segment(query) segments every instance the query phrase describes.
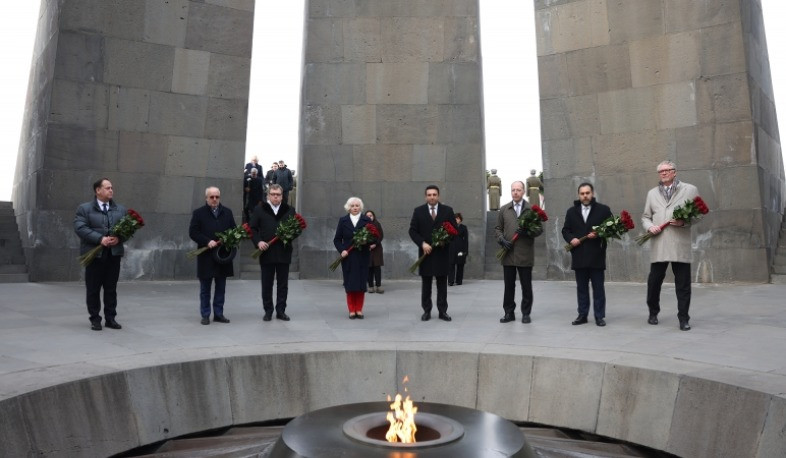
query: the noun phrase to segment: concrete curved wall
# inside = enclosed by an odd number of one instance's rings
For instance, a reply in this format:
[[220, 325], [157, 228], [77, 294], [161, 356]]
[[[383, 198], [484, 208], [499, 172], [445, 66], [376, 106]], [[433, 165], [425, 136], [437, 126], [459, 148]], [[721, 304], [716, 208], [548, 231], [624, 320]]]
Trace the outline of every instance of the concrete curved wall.
[[258, 348], [211, 354], [212, 359], [169, 361], [165, 364], [97, 375], [25, 393], [0, 401], [0, 456], [105, 456], [180, 435], [237, 424], [292, 417], [311, 410], [339, 404], [382, 400], [386, 394], [403, 391], [399, 381], [407, 374], [411, 379], [407, 386], [415, 401], [440, 402], [481, 409], [514, 420], [578, 429], [659, 449], [682, 456], [733, 457], [786, 456], [786, 397], [781, 388], [783, 378], [658, 357], [625, 356], [619, 352], [587, 352], [566, 357], [564, 350], [537, 348], [523, 349], [499, 345], [442, 351], [420, 351], [416, 349], [370, 345], [359, 351], [347, 350], [344, 344], [315, 345], [312, 350], [294, 351], [286, 345], [276, 345], [261, 354]]

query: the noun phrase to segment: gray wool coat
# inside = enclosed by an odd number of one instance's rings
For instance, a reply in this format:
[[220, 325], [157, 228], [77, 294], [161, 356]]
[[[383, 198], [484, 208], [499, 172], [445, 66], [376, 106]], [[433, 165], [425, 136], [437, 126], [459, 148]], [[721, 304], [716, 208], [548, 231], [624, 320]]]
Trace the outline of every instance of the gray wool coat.
[[[651, 262], [677, 262], [692, 263], [691, 236], [691, 225], [681, 227], [669, 225], [661, 233], [651, 238], [647, 243], [650, 249]], [[642, 226], [645, 231], [654, 225], [659, 225], [671, 219], [675, 208], [683, 206], [687, 200], [692, 200], [699, 195], [696, 186], [680, 181], [668, 202], [660, 191], [659, 187], [655, 187], [648, 192], [642, 217]]]
[[[501, 263], [504, 266], [531, 267], [534, 265], [534, 238], [530, 236], [520, 236], [515, 242], [512, 249], [502, 258]], [[498, 214], [497, 223], [495, 227], [495, 235], [497, 239], [502, 236], [510, 242], [518, 228], [518, 223], [513, 201], [511, 201], [500, 208]], [[524, 198], [522, 200], [522, 213], [531, 208]], [[542, 234], [542, 228], [541, 231], [533, 235], [536, 237]]]

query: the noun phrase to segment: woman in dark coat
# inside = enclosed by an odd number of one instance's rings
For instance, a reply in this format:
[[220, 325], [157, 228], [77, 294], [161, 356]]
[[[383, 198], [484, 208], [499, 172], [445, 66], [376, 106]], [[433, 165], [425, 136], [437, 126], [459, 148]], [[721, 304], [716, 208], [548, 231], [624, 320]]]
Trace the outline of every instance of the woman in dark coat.
[[350, 319], [363, 319], [363, 307], [369, 270], [370, 258], [369, 246], [356, 247], [349, 251], [352, 245], [354, 234], [372, 221], [363, 214], [363, 201], [356, 197], [350, 197], [344, 207], [349, 213], [339, 219], [334, 239], [335, 248], [341, 253], [342, 260], [341, 265], [343, 276], [343, 284], [345, 288]]
[[[381, 286], [381, 268], [384, 264], [383, 253], [383, 248], [381, 243], [384, 235], [382, 227], [375, 214], [372, 210], [368, 210], [365, 214], [371, 221], [372, 224], [377, 228], [379, 235], [378, 241], [370, 245], [371, 254], [368, 279], [368, 292], [381, 294], [385, 291]], [[376, 282], [376, 287], [374, 287], [374, 282]]]
[[464, 268], [468, 252], [468, 231], [466, 226], [462, 224], [463, 218], [461, 213], [455, 213], [458, 235], [453, 238], [450, 243], [448, 283], [449, 286], [458, 285], [462, 285]]

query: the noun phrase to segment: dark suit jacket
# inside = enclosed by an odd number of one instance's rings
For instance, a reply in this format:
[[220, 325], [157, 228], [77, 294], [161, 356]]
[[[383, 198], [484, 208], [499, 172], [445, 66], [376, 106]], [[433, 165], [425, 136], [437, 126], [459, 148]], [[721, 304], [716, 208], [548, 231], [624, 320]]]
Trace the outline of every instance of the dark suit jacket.
[[[454, 237], [450, 244], [450, 254], [451, 264], [465, 264], [468, 252], [468, 232], [467, 228], [463, 223], [457, 226], [458, 236]], [[459, 251], [464, 254], [462, 256], [458, 256]]]
[[[592, 227], [598, 225], [612, 214], [609, 207], [598, 202], [593, 197], [591, 207], [586, 224], [583, 219], [580, 200], [574, 201], [574, 206], [568, 209], [566, 215], [562, 233], [564, 240], [569, 243], [574, 238], [581, 238], [592, 231]], [[594, 239], [587, 239], [571, 250], [572, 261], [571, 266], [572, 270], [589, 268], [606, 270], [606, 243], [600, 238]]]
[[419, 206], [414, 209], [410, 225], [409, 232], [410, 238], [418, 247], [418, 257], [423, 256], [422, 244], [424, 241], [432, 246], [433, 248], [431, 254], [427, 256], [420, 266], [419, 275], [424, 276], [447, 276], [449, 269], [449, 245], [442, 247], [434, 247], [431, 238], [433, 230], [441, 227], [443, 222], [450, 222], [455, 228], [455, 216], [452, 208], [444, 204], [439, 203], [436, 217], [433, 221], [430, 215], [429, 206], [426, 204]]
[[[80, 239], [80, 255], [84, 254], [97, 246], [101, 243], [101, 239], [108, 234], [110, 228], [114, 226], [117, 222], [125, 216], [127, 211], [125, 207], [110, 200], [108, 204], [108, 208], [107, 217], [105, 217], [95, 198], [90, 201], [82, 204], [77, 208], [74, 223], [74, 228], [75, 232]], [[123, 239], [117, 245], [110, 247], [113, 256], [122, 256], [124, 253]]]
[[[356, 246], [342, 262], [341, 265], [343, 276], [343, 283], [346, 292], [359, 291], [366, 291], [368, 275], [368, 270], [370, 263], [370, 254], [369, 245], [358, 248]], [[372, 224], [371, 220], [364, 215], [360, 216], [357, 226], [353, 226], [349, 214], [341, 217], [338, 222], [334, 239], [334, 245], [338, 252], [348, 249], [352, 245], [352, 241], [354, 234], [368, 224]]]
[[[253, 234], [252, 240], [255, 248], [260, 241], [269, 242], [276, 234], [276, 230], [281, 223], [290, 216], [295, 216], [295, 210], [282, 201], [279, 209], [278, 214], [274, 214], [273, 210], [268, 202], [264, 202], [254, 209], [249, 221]], [[285, 244], [281, 241], [277, 241], [266, 250], [259, 257], [259, 264], [290, 264], [293, 251], [293, 247], [292, 243]]]
[[[209, 206], [206, 204], [193, 211], [189, 229], [189, 236], [200, 248], [207, 246], [210, 240], [218, 240], [215, 234], [236, 227], [232, 211], [227, 207], [219, 204], [218, 215], [214, 216]], [[221, 264], [213, 260], [213, 254], [211, 249], [197, 256], [197, 277], [203, 279], [218, 277], [229, 277], [234, 275], [233, 263]]]
[[259, 177], [253, 179], [250, 175], [245, 181], [244, 186], [249, 189], [247, 196], [247, 201], [246, 208], [250, 211], [260, 203], [262, 202], [265, 197], [263, 180]]

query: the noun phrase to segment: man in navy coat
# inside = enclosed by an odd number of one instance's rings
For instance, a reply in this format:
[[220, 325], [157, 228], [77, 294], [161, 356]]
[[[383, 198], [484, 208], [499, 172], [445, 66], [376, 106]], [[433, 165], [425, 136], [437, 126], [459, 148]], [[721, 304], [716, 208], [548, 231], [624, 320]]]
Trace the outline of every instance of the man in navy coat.
[[[573, 246], [571, 252], [572, 260], [571, 267], [575, 273], [577, 287], [578, 317], [571, 324], [578, 325], [587, 323], [590, 303], [589, 290], [589, 284], [591, 281], [593, 293], [593, 306], [595, 321], [598, 326], [605, 326], [605, 302], [604, 273], [606, 266], [606, 254], [607, 242], [599, 237], [593, 232], [592, 227], [600, 225], [604, 220], [612, 216], [610, 208], [596, 201], [594, 197], [594, 188], [592, 184], [585, 182], [578, 185], [578, 200], [574, 201], [574, 205], [567, 210], [562, 233], [564, 240]], [[583, 241], [579, 239], [585, 236], [589, 237]]]
[[210, 299], [212, 284], [215, 283], [215, 292], [213, 296], [212, 310], [214, 322], [227, 323], [231, 322], [224, 315], [223, 310], [227, 277], [234, 276], [232, 260], [223, 260], [214, 253], [219, 245], [216, 233], [237, 227], [231, 209], [220, 204], [220, 190], [216, 187], [208, 187], [205, 191], [206, 205], [199, 207], [193, 211], [189, 229], [190, 238], [201, 248], [205, 247], [211, 248], [197, 257], [197, 273], [200, 283], [200, 300], [201, 324], [210, 325], [211, 304]]
[[411, 220], [409, 231], [410, 238], [418, 247], [418, 256], [427, 255], [419, 268], [419, 274], [422, 279], [422, 285], [421, 304], [424, 312], [420, 319], [427, 321], [431, 319], [432, 301], [431, 297], [432, 285], [432, 279], [436, 277], [437, 293], [437, 307], [439, 314], [439, 319], [446, 321], [452, 321], [447, 312], [448, 307], [447, 296], [447, 280], [449, 268], [449, 244], [439, 247], [432, 247], [432, 232], [446, 222], [455, 226], [455, 216], [452, 208], [439, 202], [439, 188], [435, 185], [429, 185], [425, 191], [426, 204], [415, 208]]

